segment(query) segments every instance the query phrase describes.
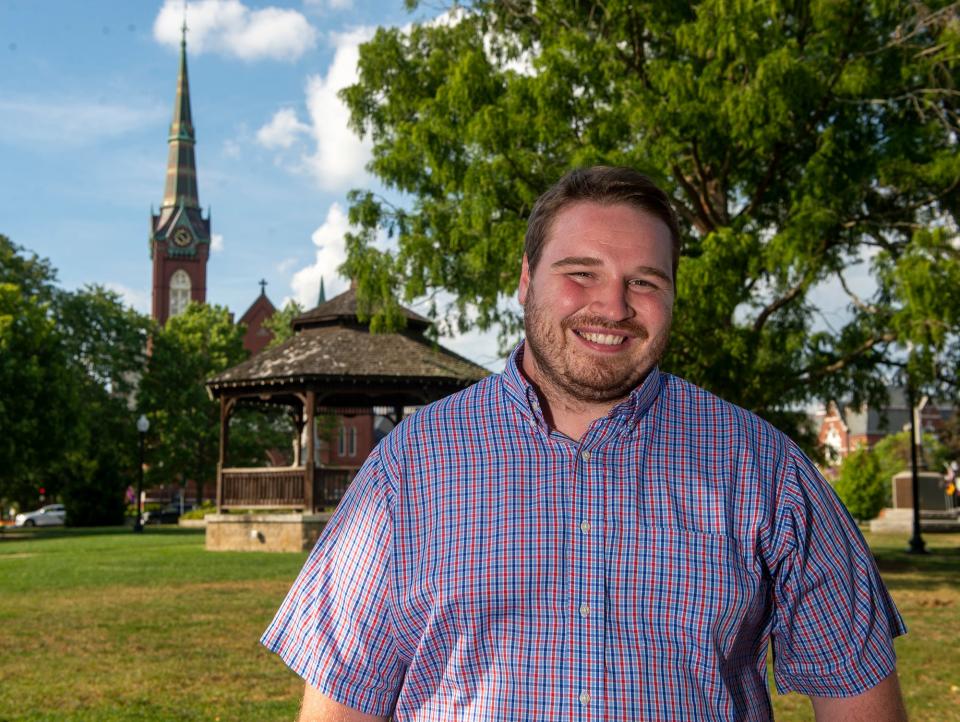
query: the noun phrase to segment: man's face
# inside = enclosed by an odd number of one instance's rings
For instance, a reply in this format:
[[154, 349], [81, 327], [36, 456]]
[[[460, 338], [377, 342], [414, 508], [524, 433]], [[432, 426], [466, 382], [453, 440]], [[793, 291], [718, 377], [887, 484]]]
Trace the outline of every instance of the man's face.
[[522, 360], [525, 373], [539, 384], [545, 383], [570, 400], [580, 402], [606, 402], [621, 399], [637, 386], [657, 362], [666, 348], [671, 323], [674, 294], [671, 236], [667, 225], [654, 216], [632, 206], [620, 204], [606, 206], [590, 202], [579, 202], [560, 211], [554, 219], [533, 274], [524, 256], [518, 295], [524, 310], [527, 352]]

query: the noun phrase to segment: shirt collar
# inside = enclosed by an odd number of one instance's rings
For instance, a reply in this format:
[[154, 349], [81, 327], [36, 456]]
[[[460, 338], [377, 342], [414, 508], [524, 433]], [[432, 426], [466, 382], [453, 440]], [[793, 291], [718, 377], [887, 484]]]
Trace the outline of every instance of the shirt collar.
[[[521, 371], [522, 360], [526, 342], [521, 341], [510, 355], [501, 376], [506, 392], [525, 415], [533, 417], [537, 424], [545, 424], [538, 397], [534, 388]], [[647, 412], [659, 395], [662, 385], [662, 376], [658, 367], [654, 366], [642, 383], [631, 391], [628, 397], [611, 409], [607, 418], [621, 417], [629, 421], [636, 422]]]

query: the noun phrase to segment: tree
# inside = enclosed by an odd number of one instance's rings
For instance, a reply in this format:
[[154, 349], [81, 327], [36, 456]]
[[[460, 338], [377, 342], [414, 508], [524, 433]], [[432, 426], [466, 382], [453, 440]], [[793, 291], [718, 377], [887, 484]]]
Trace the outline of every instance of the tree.
[[267, 348], [275, 347], [293, 336], [292, 322], [295, 318], [303, 313], [303, 307], [294, 300], [290, 300], [283, 308], [264, 320], [263, 327], [272, 333], [273, 336]]
[[151, 421], [150, 481], [154, 483], [184, 482], [191, 478], [197, 483], [197, 503], [202, 502], [204, 485], [214, 479], [219, 449], [219, 404], [208, 397], [204, 383], [210, 377], [244, 360], [247, 354], [243, 347], [244, 326], [234, 325], [227, 308], [191, 303], [183, 313], [171, 318], [164, 328], [156, 330], [152, 340], [152, 350], [141, 386], [139, 406]]
[[[440, 19], [402, 29], [382, 29], [360, 49], [359, 82], [343, 91], [355, 129], [373, 140], [372, 173], [405, 200], [397, 206], [370, 192], [352, 192], [345, 275], [357, 280], [361, 309], [372, 314], [374, 331], [403, 324], [395, 299], [453, 294], [450, 308], [432, 307], [442, 330], [499, 327], [504, 342], [519, 330], [519, 318], [503, 303], [516, 289], [525, 223], [535, 198], [570, 167], [596, 163], [626, 164], [648, 173], [670, 192], [685, 228], [673, 339], [663, 365], [797, 433], [803, 414], [790, 412], [816, 399], [849, 397], [879, 403], [884, 395], [884, 368], [909, 340], [954, 363], [960, 358], [957, 311], [942, 290], [955, 287], [959, 267], [955, 219], [960, 197], [960, 156], [957, 152], [959, 26], [955, 3], [724, 3], [712, 0], [697, 3], [479, 0], [456, 8]], [[829, 281], [846, 290], [850, 300], [848, 321], [828, 331], [813, 330], [822, 313], [816, 291]], [[846, 267], [868, 258], [878, 285], [871, 297], [861, 297], [847, 280]], [[395, 248], [384, 249], [375, 242], [384, 229], [395, 239]]]
[[123, 488], [134, 478], [136, 467], [136, 437], [130, 397], [143, 364], [148, 319], [125, 307], [116, 293], [93, 285], [72, 293], [56, 287], [56, 274], [49, 263], [0, 236], [0, 495], [22, 507], [36, 505], [40, 487], [49, 499], [59, 498], [67, 504], [69, 525], [120, 523], [123, 515]]
[[839, 497], [852, 516], [859, 520], [869, 520], [875, 518], [883, 507], [888, 504], [891, 486], [889, 477], [885, 478], [882, 472], [876, 455], [866, 448], [860, 448], [846, 457], [841, 465], [839, 475], [834, 487]]
[[[885, 437], [873, 445], [872, 452], [877, 461], [879, 473], [889, 488], [894, 475], [911, 469], [910, 431], [902, 431]], [[936, 437], [930, 434], [922, 434], [921, 443], [918, 449], [918, 464], [921, 469], [929, 469], [935, 471], [942, 471], [944, 464], [948, 459], [948, 451]]]
[[59, 491], [68, 454], [73, 449], [72, 422], [80, 408], [78, 383], [74, 376], [48, 303], [37, 294], [29, 294], [27, 285], [0, 281], [0, 497], [13, 501], [21, 508], [35, 504], [41, 486], [51, 498]]
[[125, 306], [117, 293], [93, 284], [74, 293], [62, 293], [58, 305], [58, 319], [63, 339], [62, 343], [70, 359], [74, 375], [79, 381], [80, 405], [72, 421], [73, 449], [62, 475], [63, 484], [62, 497], [68, 511], [68, 523], [77, 526], [120, 524], [123, 520], [125, 507], [124, 490], [136, 481], [139, 460], [137, 435], [133, 405], [137, 384], [143, 372], [147, 339], [152, 324], [148, 318]]
[[56, 275], [49, 263], [0, 235], [0, 497], [14, 502], [21, 508], [37, 504], [40, 487], [50, 499], [60, 491], [67, 456], [73, 448], [72, 422], [79, 409], [79, 386], [71, 368], [56, 318], [56, 304], [59, 292], [55, 285]]

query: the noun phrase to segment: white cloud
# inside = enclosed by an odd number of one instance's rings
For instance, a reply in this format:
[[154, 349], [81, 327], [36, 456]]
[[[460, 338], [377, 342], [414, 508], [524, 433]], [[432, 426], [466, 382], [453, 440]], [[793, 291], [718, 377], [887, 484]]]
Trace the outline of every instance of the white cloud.
[[257, 141], [263, 146], [269, 149], [288, 148], [297, 140], [299, 136], [310, 131], [310, 127], [299, 120], [294, 110], [290, 108], [283, 108], [275, 113], [270, 122], [259, 129], [256, 134]]
[[150, 312], [150, 295], [146, 291], [138, 289], [134, 289], [119, 283], [113, 282], [106, 282], [104, 287], [117, 293], [122, 297], [124, 303], [139, 312], [146, 314]]
[[286, 273], [292, 269], [296, 264], [298, 259], [295, 257], [288, 257], [276, 264], [275, 268], [277, 272], [282, 274]]
[[[307, 78], [305, 88], [306, 122], [299, 118], [292, 108], [283, 108], [277, 111], [269, 122], [258, 130], [256, 136], [262, 146], [276, 150], [292, 150], [298, 154], [295, 161], [283, 164], [297, 172], [305, 172], [314, 178], [318, 186], [324, 191], [341, 191], [367, 181], [365, 166], [371, 155], [370, 140], [361, 140], [348, 127], [349, 111], [337, 95], [340, 90], [358, 81], [357, 66], [360, 44], [372, 37], [374, 30], [370, 28], [359, 28], [347, 33], [331, 35], [335, 46], [334, 57], [324, 76], [312, 75]], [[301, 136], [308, 142], [307, 147], [296, 142]]]
[[339, 276], [336, 269], [346, 260], [346, 252], [344, 236], [350, 227], [346, 213], [337, 202], [330, 206], [325, 221], [312, 234], [311, 239], [317, 248], [314, 263], [296, 272], [291, 281], [291, 287], [294, 292], [294, 299], [306, 309], [316, 307], [321, 277], [324, 281], [325, 291], [327, 299], [346, 291], [349, 285], [348, 281]]
[[221, 253], [224, 249], [224, 240], [222, 234], [215, 233], [211, 235], [211, 253]]
[[325, 77], [313, 76], [307, 79], [306, 101], [315, 148], [314, 152], [304, 160], [307, 168], [323, 190], [341, 190], [364, 179], [366, 174], [364, 168], [371, 154], [369, 139], [360, 140], [348, 127], [349, 111], [337, 95], [340, 90], [358, 81], [357, 66], [359, 55], [359, 45], [372, 37], [374, 30], [370, 28], [360, 28], [347, 33], [333, 36], [336, 47], [335, 55]]
[[353, 8], [353, 0], [304, 0], [305, 7], [317, 10], [346, 10]]
[[[187, 3], [186, 17], [188, 28], [188, 41], [191, 51], [197, 53], [210, 52], [246, 60], [256, 60], [265, 58], [281, 60], [295, 60], [315, 46], [317, 33], [304, 15], [295, 10], [273, 7], [251, 10], [238, 0], [200, 0]], [[154, 38], [160, 43], [176, 47], [180, 42], [183, 17], [183, 4], [178, 0], [165, 0], [154, 22]]]
[[142, 107], [69, 98], [39, 98], [31, 97], [15, 98], [8, 97], [0, 101], [0, 143], [37, 143], [57, 147], [85, 145], [109, 138], [113, 138], [154, 124], [161, 118], [166, 117], [168, 110], [158, 105], [154, 107]]

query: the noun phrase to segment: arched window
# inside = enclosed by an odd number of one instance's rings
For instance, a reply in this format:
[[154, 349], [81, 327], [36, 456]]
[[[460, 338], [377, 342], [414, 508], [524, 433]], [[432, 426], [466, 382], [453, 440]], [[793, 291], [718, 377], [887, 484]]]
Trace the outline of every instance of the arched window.
[[169, 316], [172, 317], [180, 314], [185, 310], [191, 299], [191, 282], [187, 273], [183, 269], [178, 269], [172, 275], [170, 281], [170, 307]]

